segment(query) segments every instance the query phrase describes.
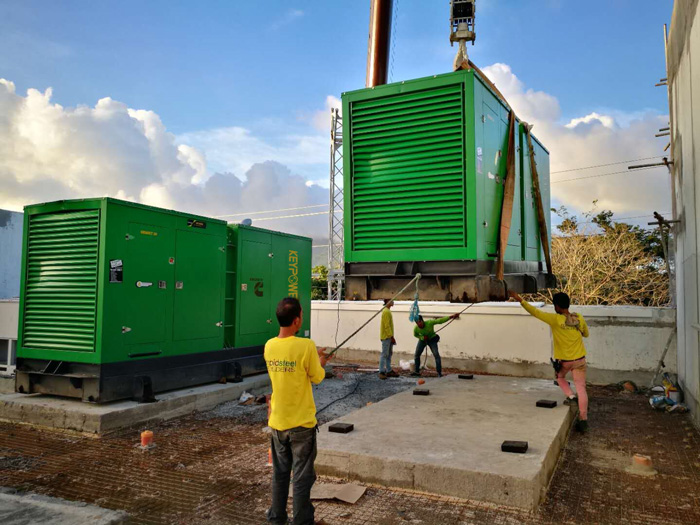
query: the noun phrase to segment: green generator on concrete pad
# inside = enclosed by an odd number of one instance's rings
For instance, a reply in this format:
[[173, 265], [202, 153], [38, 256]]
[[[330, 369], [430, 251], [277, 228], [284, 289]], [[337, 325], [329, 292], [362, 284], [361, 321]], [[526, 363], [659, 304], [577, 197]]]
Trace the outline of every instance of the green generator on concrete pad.
[[[552, 276], [546, 273], [535, 198], [526, 128], [516, 119], [514, 137], [510, 144], [508, 103], [473, 69], [343, 93], [344, 218], [346, 297], [360, 300], [388, 298], [401, 289], [417, 272], [424, 276], [420, 283], [422, 299], [475, 302], [504, 297], [494, 297], [492, 278], [496, 261], [509, 148], [515, 148], [515, 189], [508, 242], [504, 256], [505, 282], [509, 289], [528, 293], [556, 284]], [[549, 152], [531, 135], [548, 235], [550, 231]], [[415, 291], [410, 288], [401, 298], [410, 299]]]
[[308, 337], [311, 288], [311, 239], [242, 225], [228, 225], [223, 221], [111, 199], [96, 199], [63, 201], [26, 206], [25, 215], [16, 388], [18, 392], [51, 394], [81, 398], [86, 401], [103, 402], [127, 398], [150, 399], [154, 393], [221, 380], [238, 380], [244, 375], [264, 371], [263, 346], [280, 329], [275, 316], [276, 302], [287, 296], [299, 297], [306, 314], [301, 336]]

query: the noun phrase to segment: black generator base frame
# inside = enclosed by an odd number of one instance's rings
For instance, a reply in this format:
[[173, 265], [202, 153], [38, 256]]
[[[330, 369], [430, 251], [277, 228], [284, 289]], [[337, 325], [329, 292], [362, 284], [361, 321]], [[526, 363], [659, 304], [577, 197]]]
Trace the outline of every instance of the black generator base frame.
[[224, 349], [216, 351], [178, 356], [153, 358], [97, 365], [71, 362], [21, 358], [17, 358], [15, 392], [29, 394], [39, 393], [66, 397], [79, 398], [86, 402], [103, 403], [131, 398], [140, 402], [156, 402], [155, 394], [178, 389], [226, 380], [228, 382], [241, 382], [243, 377], [267, 371], [263, 356], [264, 346], [259, 346]]
[[[419, 272], [423, 278], [419, 282], [421, 299], [462, 303], [476, 303], [488, 301], [507, 301], [507, 292], [511, 290], [520, 293], [535, 293], [544, 289], [557, 287], [557, 281], [554, 275], [547, 274], [543, 262], [529, 261], [504, 261], [504, 280], [495, 279], [495, 261], [461, 260], [463, 261], [405, 261], [383, 262], [345, 262], [345, 295], [347, 300], [374, 300], [389, 297], [399, 292]], [[397, 297], [400, 301], [413, 299], [415, 287], [410, 287]]]

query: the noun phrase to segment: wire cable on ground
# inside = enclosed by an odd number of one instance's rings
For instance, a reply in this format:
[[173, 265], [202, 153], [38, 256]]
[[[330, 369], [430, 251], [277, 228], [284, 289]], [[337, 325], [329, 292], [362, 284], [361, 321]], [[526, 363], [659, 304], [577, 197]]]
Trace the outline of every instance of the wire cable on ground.
[[357, 391], [361, 381], [365, 375], [358, 372], [358, 375], [355, 381], [355, 384], [352, 390], [343, 396], [332, 401], [317, 411], [317, 415], [336, 403], [346, 399], [352, 395]]

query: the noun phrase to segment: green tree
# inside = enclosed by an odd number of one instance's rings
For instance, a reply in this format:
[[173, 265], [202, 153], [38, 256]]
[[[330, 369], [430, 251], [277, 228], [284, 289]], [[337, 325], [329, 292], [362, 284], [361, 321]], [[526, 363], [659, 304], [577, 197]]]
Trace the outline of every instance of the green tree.
[[[583, 214], [582, 222], [564, 207], [553, 211], [563, 220], [557, 228], [559, 233], [552, 236], [552, 260], [554, 272], [561, 284], [561, 289], [570, 295], [573, 304], [586, 305], [626, 305], [661, 306], [669, 303], [669, 278], [663, 256], [660, 232], [616, 221], [611, 210], [596, 210], [597, 201], [592, 210]], [[539, 298], [551, 301], [551, 295], [555, 289], [541, 294]]]
[[312, 268], [312, 291], [311, 296], [312, 300], [322, 300], [328, 298], [327, 286], [328, 284], [328, 270], [326, 266], [322, 265], [319, 265]]

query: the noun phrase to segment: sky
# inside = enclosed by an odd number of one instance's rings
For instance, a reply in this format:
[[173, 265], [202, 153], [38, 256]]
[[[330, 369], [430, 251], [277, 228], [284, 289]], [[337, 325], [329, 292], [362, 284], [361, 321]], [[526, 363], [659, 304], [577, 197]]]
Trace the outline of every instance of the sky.
[[[0, 0], [0, 139], [0, 208], [19, 209], [25, 204], [64, 198], [107, 195], [209, 215], [230, 215], [233, 221], [250, 212], [258, 225], [313, 235], [318, 245], [327, 235], [327, 218], [321, 215], [265, 221], [261, 219], [303, 212], [255, 213], [322, 204], [328, 201], [328, 114], [343, 92], [364, 87], [369, 0], [321, 1], [99, 1]], [[662, 155], [667, 139], [653, 136], [668, 120], [666, 89], [653, 86], [664, 75], [663, 24], [670, 20], [673, 0], [478, 0], [475, 45], [469, 47], [470, 58], [486, 72], [551, 153], [553, 206], [566, 206], [576, 214], [590, 209], [593, 203], [642, 224], [653, 211], [670, 212], [669, 182], [665, 169], [606, 176], [626, 169], [626, 163], [585, 170], [579, 168]], [[456, 48], [449, 46], [449, 1], [396, 0], [390, 80], [399, 81], [450, 71]]]

